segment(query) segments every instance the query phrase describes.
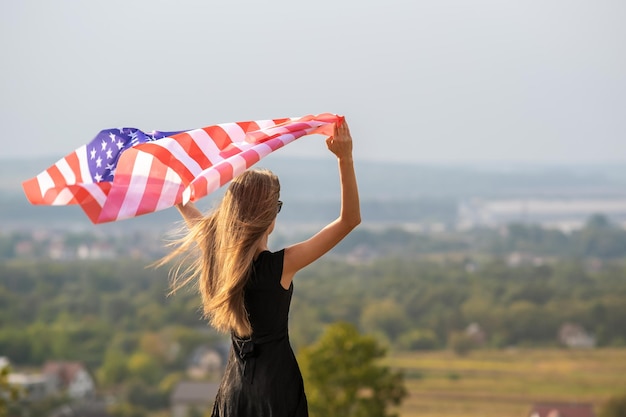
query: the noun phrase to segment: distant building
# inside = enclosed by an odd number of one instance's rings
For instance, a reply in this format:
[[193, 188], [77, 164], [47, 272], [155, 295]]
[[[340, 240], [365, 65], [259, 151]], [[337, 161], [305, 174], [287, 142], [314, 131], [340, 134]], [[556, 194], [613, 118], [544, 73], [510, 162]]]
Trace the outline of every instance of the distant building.
[[560, 343], [564, 346], [571, 348], [594, 348], [596, 344], [595, 338], [589, 334], [579, 325], [571, 323], [564, 323], [559, 330], [558, 338]]
[[527, 417], [595, 417], [592, 404], [583, 403], [539, 403], [534, 405]]
[[213, 407], [214, 401], [218, 391], [219, 383], [215, 382], [183, 381], [176, 385], [170, 398], [171, 417], [187, 417], [190, 413], [194, 411], [203, 415]]
[[545, 227], [558, 229], [566, 232], [583, 227], [589, 217], [598, 213], [602, 213], [614, 219], [626, 219], [626, 199], [618, 197], [614, 198], [563, 198], [538, 197], [534, 198], [484, 199], [475, 198], [467, 200], [461, 203], [458, 209], [457, 226], [461, 231], [481, 226], [494, 227], [511, 223], [518, 223], [539, 224]]
[[187, 374], [190, 378], [197, 379], [218, 379], [222, 375], [225, 364], [225, 359], [218, 350], [207, 346], [202, 346], [195, 349], [189, 361], [189, 364], [187, 368]]
[[35, 402], [57, 394], [57, 391], [51, 381], [42, 374], [11, 373], [8, 377], [9, 384], [19, 388], [20, 392], [20, 399]]
[[65, 392], [70, 398], [79, 399], [92, 398], [95, 394], [95, 384], [93, 379], [81, 362], [48, 362], [44, 365], [42, 373], [45, 377], [52, 381], [52, 383], [59, 392]]
[[485, 332], [482, 328], [478, 323], [470, 323], [465, 330], [465, 334], [469, 337], [476, 346], [481, 346], [485, 344], [487, 337]]

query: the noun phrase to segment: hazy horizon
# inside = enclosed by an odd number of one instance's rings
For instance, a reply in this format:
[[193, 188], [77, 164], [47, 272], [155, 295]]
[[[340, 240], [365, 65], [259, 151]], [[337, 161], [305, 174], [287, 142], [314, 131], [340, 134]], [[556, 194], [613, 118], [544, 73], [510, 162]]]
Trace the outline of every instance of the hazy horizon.
[[[120, 126], [167, 130], [198, 128], [216, 123], [334, 112], [347, 116], [355, 141], [355, 157], [359, 160], [445, 165], [516, 164], [594, 164], [626, 162], [624, 115], [626, 111], [626, 56], [622, 53], [626, 36], [626, 3], [614, 0], [592, 2], [567, 0], [514, 2], [445, 0], [439, 2], [390, 0], [366, 2], [321, 0], [311, 4], [275, 0], [269, 5], [251, 1], [215, 3], [192, 0], [169, 2], [111, 0], [86, 2], [29, 0], [0, 3], [0, 51], [5, 58], [0, 71], [0, 121], [3, 125], [2, 158], [51, 157], [51, 163], [89, 141], [102, 129]], [[277, 152], [286, 157], [326, 157], [323, 139], [303, 138]]]

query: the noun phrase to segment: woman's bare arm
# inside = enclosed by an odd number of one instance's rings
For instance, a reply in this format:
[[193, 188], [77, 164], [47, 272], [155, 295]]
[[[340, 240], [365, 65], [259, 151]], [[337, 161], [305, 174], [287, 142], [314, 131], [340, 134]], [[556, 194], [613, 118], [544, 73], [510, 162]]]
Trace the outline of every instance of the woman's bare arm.
[[333, 136], [329, 137], [326, 142], [329, 150], [335, 154], [338, 160], [341, 191], [341, 207], [339, 217], [329, 224], [308, 240], [287, 247], [285, 251], [281, 283], [284, 288], [288, 288], [296, 272], [313, 262], [332, 249], [361, 222], [359, 196], [352, 155], [352, 139], [346, 121], [342, 125], [335, 128]]

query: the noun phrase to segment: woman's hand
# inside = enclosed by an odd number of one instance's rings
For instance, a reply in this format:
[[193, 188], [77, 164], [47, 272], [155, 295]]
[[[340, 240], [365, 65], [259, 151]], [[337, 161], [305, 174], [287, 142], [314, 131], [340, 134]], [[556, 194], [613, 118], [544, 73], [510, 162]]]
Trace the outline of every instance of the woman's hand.
[[337, 122], [334, 127], [333, 135], [326, 139], [327, 148], [340, 159], [352, 158], [352, 151], [353, 147], [352, 142], [352, 138], [347, 123], [344, 119], [339, 127]]

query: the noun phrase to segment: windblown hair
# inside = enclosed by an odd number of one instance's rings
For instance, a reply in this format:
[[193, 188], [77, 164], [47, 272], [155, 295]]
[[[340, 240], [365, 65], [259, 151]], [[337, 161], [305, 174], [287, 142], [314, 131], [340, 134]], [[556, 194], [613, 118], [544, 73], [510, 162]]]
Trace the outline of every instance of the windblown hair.
[[277, 207], [280, 190], [278, 178], [268, 170], [247, 170], [232, 181], [220, 203], [214, 211], [201, 219], [189, 229], [187, 234], [173, 243], [175, 249], [156, 264], [160, 266], [172, 260], [177, 261], [170, 274], [172, 293], [196, 279], [203, 304], [204, 315], [217, 330], [224, 332], [232, 332], [241, 337], [251, 336], [252, 330], [244, 302], [244, 288], [250, 276], [255, 253], [259, 243], [277, 215]]

